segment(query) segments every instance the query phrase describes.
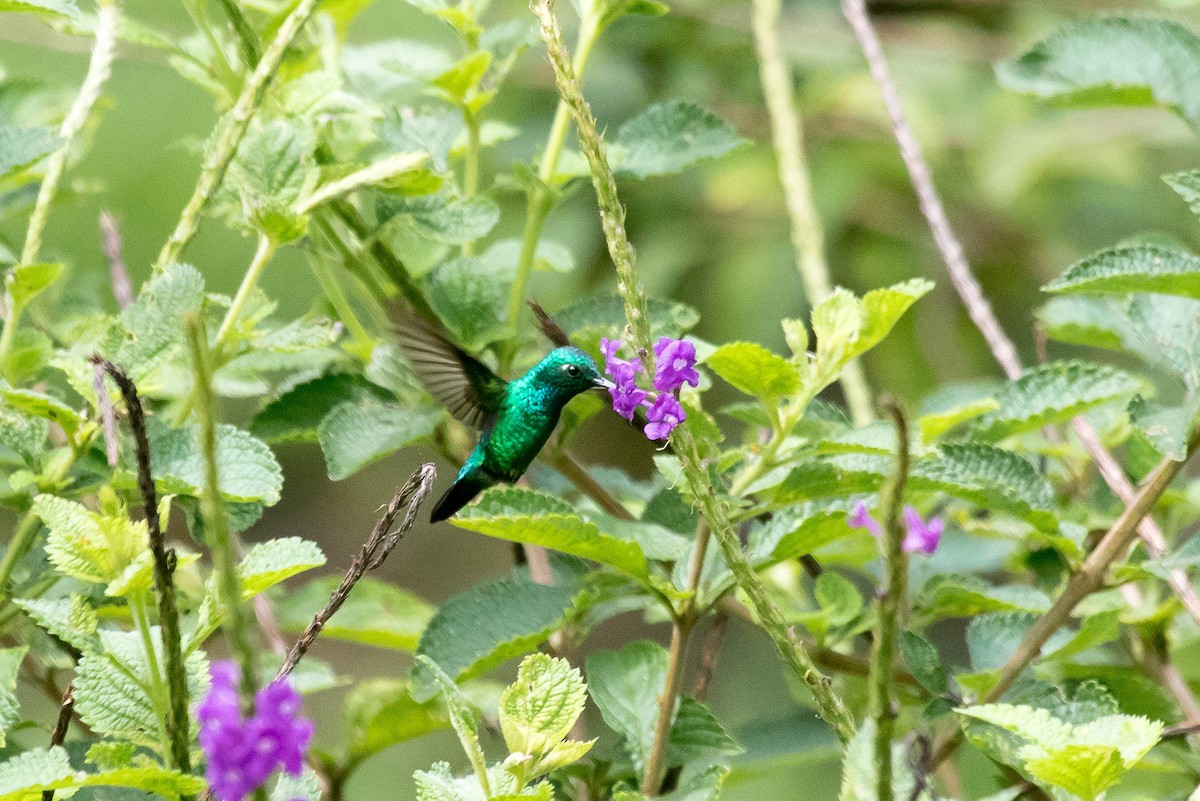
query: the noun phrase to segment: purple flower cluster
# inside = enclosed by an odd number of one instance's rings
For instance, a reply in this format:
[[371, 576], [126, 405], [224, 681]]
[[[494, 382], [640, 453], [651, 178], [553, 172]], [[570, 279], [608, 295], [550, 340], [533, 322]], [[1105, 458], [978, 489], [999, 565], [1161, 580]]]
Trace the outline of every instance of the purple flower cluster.
[[300, 696], [287, 678], [272, 682], [256, 694], [254, 714], [248, 718], [243, 718], [238, 691], [239, 669], [231, 662], [215, 662], [211, 668], [212, 686], [197, 710], [200, 723], [199, 741], [206, 758], [206, 778], [218, 801], [241, 801], [262, 785], [278, 767], [295, 776], [301, 772], [314, 729], [313, 723], [302, 716]]
[[612, 378], [613, 386], [609, 389], [614, 410], [631, 422], [638, 406], [646, 406], [648, 423], [644, 428], [645, 435], [652, 440], [666, 440], [674, 428], [686, 419], [686, 414], [678, 399], [678, 390], [685, 384], [698, 387], [699, 375], [695, 368], [696, 353], [694, 343], [662, 336], [654, 347], [656, 367], [652, 385], [660, 394], [652, 399], [650, 393], [637, 385], [637, 377], [645, 371], [640, 358], [623, 359], [615, 355], [622, 346], [621, 340], [601, 339], [601, 350], [605, 360], [605, 372]]
[[[933, 554], [937, 550], [944, 527], [941, 519], [935, 517], [926, 522], [912, 505], [907, 505], [902, 512], [906, 528], [906, 535], [903, 542], [903, 549], [909, 553]], [[875, 538], [882, 535], [882, 527], [869, 513], [866, 503], [860, 500], [854, 505], [852, 513], [845, 518], [848, 527], [868, 530]]]

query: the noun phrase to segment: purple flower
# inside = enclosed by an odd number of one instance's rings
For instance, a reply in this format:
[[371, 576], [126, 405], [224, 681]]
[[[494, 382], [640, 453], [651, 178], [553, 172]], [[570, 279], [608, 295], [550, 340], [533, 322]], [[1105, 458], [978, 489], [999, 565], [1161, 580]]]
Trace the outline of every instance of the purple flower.
[[846, 525], [851, 528], [861, 529], [865, 529], [870, 532], [873, 536], [880, 537], [882, 530], [880, 524], [871, 516], [865, 501], [860, 500], [855, 503], [852, 513], [846, 519]]
[[931, 518], [928, 522], [924, 521], [914, 507], [907, 505], [904, 509], [904, 518], [907, 530], [903, 545], [905, 552], [931, 554], [937, 550], [943, 530], [943, 521], [939, 518]]
[[672, 394], [664, 392], [657, 397], [646, 413], [648, 422], [644, 429], [645, 435], [652, 440], [666, 440], [674, 428], [686, 419], [686, 415], [682, 407]]
[[211, 666], [212, 686], [196, 711], [201, 725], [198, 739], [206, 757], [206, 776], [213, 792], [220, 801], [241, 801], [263, 784], [278, 767], [295, 776], [302, 771], [306, 753], [314, 732], [313, 723], [302, 716], [301, 699], [288, 678], [272, 682], [256, 694], [254, 714], [248, 718], [243, 718], [238, 690], [239, 671], [232, 662], [216, 662]]
[[678, 340], [661, 336], [654, 348], [656, 360], [656, 369], [653, 385], [659, 391], [672, 392], [686, 383], [694, 387], [698, 387], [699, 375], [695, 368], [696, 354], [694, 344], [684, 339]]
[[613, 385], [609, 390], [614, 410], [623, 417], [632, 422], [634, 412], [647, 398], [649, 393], [637, 386], [636, 380], [638, 375], [644, 368], [639, 358], [627, 360], [616, 357], [616, 353], [622, 345], [621, 341], [601, 338], [601, 350], [605, 360], [605, 370], [613, 380]]
[[[907, 532], [902, 545], [904, 551], [908, 553], [922, 553], [928, 555], [933, 553], [937, 550], [943, 530], [943, 521], [935, 516], [926, 523], [913, 506], [905, 506], [903, 515]], [[854, 505], [852, 513], [846, 517], [846, 523], [849, 528], [865, 529], [876, 537], [882, 536], [882, 526], [870, 515], [865, 501], [860, 500]]]

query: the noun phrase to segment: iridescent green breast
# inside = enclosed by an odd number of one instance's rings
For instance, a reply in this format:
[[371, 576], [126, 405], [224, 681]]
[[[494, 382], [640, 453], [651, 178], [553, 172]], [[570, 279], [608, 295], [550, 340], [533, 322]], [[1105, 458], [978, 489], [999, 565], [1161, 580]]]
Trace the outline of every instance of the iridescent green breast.
[[539, 385], [532, 371], [521, 378], [511, 383], [504, 403], [498, 412], [493, 427], [481, 437], [480, 448], [483, 453], [482, 466], [493, 475], [508, 481], [515, 481], [523, 474], [550, 437], [558, 421], [562, 408], [570, 398], [564, 398], [552, 387]]

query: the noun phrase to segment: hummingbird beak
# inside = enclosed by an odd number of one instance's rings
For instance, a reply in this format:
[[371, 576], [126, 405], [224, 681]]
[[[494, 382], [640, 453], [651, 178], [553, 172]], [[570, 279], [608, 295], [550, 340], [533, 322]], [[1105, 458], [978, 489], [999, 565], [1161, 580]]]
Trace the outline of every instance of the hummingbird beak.
[[610, 389], [616, 385], [611, 381], [603, 377], [598, 377], [594, 379], [595, 388]]

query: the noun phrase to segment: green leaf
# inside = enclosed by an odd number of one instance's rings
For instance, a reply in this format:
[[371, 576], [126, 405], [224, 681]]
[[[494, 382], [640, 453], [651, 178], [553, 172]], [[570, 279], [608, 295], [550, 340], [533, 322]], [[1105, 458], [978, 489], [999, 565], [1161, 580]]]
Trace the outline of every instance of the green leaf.
[[618, 651], [603, 650], [592, 653], [586, 660], [588, 688], [606, 723], [624, 739], [625, 747], [638, 771], [642, 770], [652, 745], [659, 708], [658, 696], [664, 691], [668, 660], [667, 652], [656, 643], [642, 640], [628, 643]]
[[1029, 462], [1010, 451], [978, 443], [952, 444], [948, 443], [941, 446], [935, 455], [918, 460], [913, 464], [910, 484], [913, 489], [941, 491], [988, 509], [1026, 520], [1043, 529], [1052, 530], [1058, 525], [1053, 510], [1053, 489]]
[[248, 599], [291, 577], [307, 570], [322, 566], [326, 563], [326, 557], [316, 543], [297, 537], [286, 537], [255, 544], [249, 550], [239, 566], [239, 574], [241, 579], [243, 599]]
[[29, 649], [27, 645], [0, 649], [0, 748], [5, 747], [8, 732], [20, 722], [19, 705], [15, 692], [20, 666]]
[[296, 208], [302, 198], [311, 193], [319, 176], [314, 156], [317, 136], [308, 125], [292, 119], [273, 119], [260, 125], [254, 125], [242, 140], [236, 157], [229, 167], [224, 186], [226, 190], [236, 193], [236, 203], [231, 203], [231, 215], [235, 221], [243, 220], [278, 244], [299, 238], [306, 231], [306, 221]]
[[1191, 170], [1163, 176], [1162, 180], [1184, 199], [1195, 214], [1200, 214], [1200, 170]]
[[489, 232], [499, 220], [499, 209], [493, 201], [482, 195], [465, 200], [443, 192], [435, 195], [412, 196], [380, 195], [377, 200], [377, 215], [381, 225], [400, 217], [410, 224], [415, 232], [422, 237], [447, 245], [458, 245], [481, 238]]
[[[0, 124], [0, 179], [29, 166], [53, 152], [61, 145], [62, 141], [55, 130], [49, 127], [21, 128]], [[3, 10], [3, 5], [6, 0], [0, 0], [0, 10]]]
[[1200, 73], [1200, 39], [1178, 22], [1150, 16], [1105, 16], [1070, 23], [1017, 59], [1001, 63], [997, 69], [1000, 81], [1009, 88], [1041, 97], [1092, 104], [1141, 105], [1156, 104], [1174, 109], [1194, 125], [1200, 124], [1200, 92], [1195, 79]]
[[[508, 659], [527, 652], [545, 640], [563, 622], [569, 611], [576, 593], [573, 587], [540, 585], [524, 577], [487, 582], [451, 597], [441, 604], [422, 634], [416, 653], [430, 659], [456, 681], [480, 675]], [[434, 690], [425, 671], [414, 670], [414, 697], [421, 701], [429, 698]]]
[[596, 0], [591, 13], [598, 17], [598, 30], [601, 31], [622, 17], [628, 15], [660, 16], [668, 13], [669, 9], [666, 4], [657, 0]]
[[0, 801], [15, 801], [23, 796], [41, 792], [43, 787], [52, 785], [70, 778], [73, 774], [67, 753], [62, 747], [57, 746], [50, 749], [35, 749], [15, 755], [0, 763]]
[[507, 541], [539, 545], [583, 558], [602, 562], [638, 579], [646, 580], [648, 576], [646, 557], [636, 542], [603, 533], [595, 523], [582, 519], [574, 509], [554, 497], [519, 488], [491, 489], [483, 494], [478, 502], [463, 509], [451, 521], [458, 527]]
[[886, 288], [869, 291], [863, 296], [861, 301], [863, 322], [857, 338], [848, 353], [847, 358], [855, 358], [881, 342], [907, 310], [919, 299], [933, 289], [934, 284], [926, 279], [914, 279]]
[[1182, 248], [1148, 244], [1136, 244], [1119, 246], [1101, 251], [1075, 263], [1061, 276], [1045, 285], [1044, 291], [1059, 293], [1095, 293], [1124, 294], [1133, 292], [1178, 295], [1200, 300], [1200, 257]]
[[951, 617], [974, 617], [985, 612], [998, 611], [1024, 611], [1039, 615], [1050, 608], [1050, 599], [1043, 593], [1035, 588], [1021, 585], [992, 586], [977, 577], [966, 575], [939, 575], [927, 582], [920, 592], [916, 604], [921, 613], [923, 619], [930, 621]]
[[418, 702], [413, 698], [408, 683], [387, 679], [372, 679], [356, 684], [347, 697], [345, 705], [349, 734], [349, 751], [353, 760], [360, 761], [394, 744], [423, 736], [434, 731], [449, 728], [450, 724], [447, 712], [440, 700]]
[[449, 329], [458, 343], [469, 352], [479, 352], [492, 343], [508, 336], [506, 304], [510, 282], [491, 271], [481, 258], [462, 256], [450, 260], [436, 267], [426, 278], [427, 296], [430, 304]]
[[677, 173], [701, 161], [719, 157], [747, 143], [731, 126], [701, 106], [679, 101], [669, 101], [652, 106], [622, 126], [610, 146], [610, 157], [614, 171], [640, 178]]
[[185, 329], [179, 322], [198, 314], [204, 299], [204, 283], [201, 274], [192, 266], [185, 264], [172, 264], [144, 284], [134, 303], [121, 313], [120, 320], [126, 334], [124, 341], [111, 358], [118, 365], [124, 367], [143, 393], [148, 389], [143, 380], [158, 368], [175, 356], [185, 339]]
[[1163, 367], [1179, 376], [1187, 388], [1193, 393], [1200, 389], [1200, 301], [1182, 297], [1138, 294], [1129, 299], [1123, 312], [1130, 342], [1126, 348], [1152, 364]]
[[1116, 748], [1106, 746], [1072, 745], [1026, 760], [1025, 768], [1032, 776], [1052, 785], [1063, 789], [1084, 801], [1093, 801], [1118, 782], [1126, 770]]
[[1097, 295], [1077, 295], [1065, 294], [1056, 296], [1038, 310], [1036, 314], [1041, 327], [1049, 338], [1066, 343], [1117, 350], [1126, 349], [1129, 339], [1129, 333], [1123, 319], [1123, 305], [1116, 298]]
[[903, 661], [908, 670], [923, 688], [936, 695], [945, 694], [948, 690], [948, 681], [946, 672], [936, 648], [925, 638], [913, 631], [901, 630], [899, 642], [900, 650]]
[[525, 754], [528, 761], [528, 776], [536, 776], [578, 760], [595, 742], [563, 742], [583, 711], [586, 699], [586, 687], [578, 670], [572, 668], [566, 660], [553, 658], [545, 654], [533, 654], [522, 660], [515, 682], [506, 688], [500, 697], [499, 718], [505, 742], [511, 754]]
[[0, 395], [6, 406], [28, 416], [42, 418], [57, 424], [70, 436], [74, 436], [84, 421], [77, 411], [54, 397], [30, 389], [0, 389]]
[[12, 267], [6, 277], [6, 286], [9, 297], [14, 308], [22, 309], [63, 275], [65, 269], [62, 264], [52, 263], [40, 263], [36, 264], [19, 264]]
[[667, 763], [673, 765], [695, 762], [710, 763], [719, 758], [739, 755], [744, 751], [706, 705], [688, 696], [682, 696], [669, 732]]
[[386, 401], [392, 397], [386, 391], [360, 376], [352, 373], [335, 373], [325, 375], [296, 385], [268, 404], [254, 416], [250, 428], [251, 434], [270, 444], [302, 442], [317, 443], [320, 422], [333, 408], [344, 402], [361, 402], [370, 399]]
[[63, 17], [76, 18], [80, 15], [75, 0], [0, 0], [0, 12], [27, 12], [54, 20]]
[[1155, 449], [1165, 456], [1177, 461], [1185, 461], [1187, 454], [1187, 443], [1200, 412], [1200, 395], [1193, 393], [1180, 407], [1163, 407], [1145, 400], [1140, 396], [1133, 398], [1128, 408], [1130, 420]]
[[1030, 369], [1017, 380], [1007, 383], [997, 394], [996, 399], [1000, 405], [1000, 409], [981, 418], [976, 428], [980, 437], [994, 441], [1065, 421], [1083, 412], [1109, 402], [1130, 397], [1142, 388], [1141, 382], [1130, 374], [1107, 366], [1081, 362], [1056, 362]]
[[[278, 503], [283, 482], [282, 470], [269, 446], [249, 433], [232, 425], [221, 424], [216, 427], [216, 453], [220, 492], [226, 500], [245, 502], [259, 501], [269, 506]], [[204, 461], [199, 448], [199, 428], [194, 425], [183, 428], [152, 430], [150, 441], [153, 474], [161, 493], [180, 494], [200, 497], [204, 481]]]
[[134, 523], [123, 517], [110, 517], [91, 511], [80, 504], [55, 496], [42, 494], [35, 497], [32, 510], [46, 525], [50, 532], [46, 544], [46, 552], [51, 562], [62, 574], [87, 582], [105, 584], [116, 581], [144, 554], [148, 554], [148, 536], [145, 521]]
[[284, 772], [280, 773], [269, 796], [270, 801], [321, 801], [323, 794], [321, 779], [311, 767], [305, 767], [300, 775], [294, 776]]
[[[165, 723], [145, 689], [151, 686], [146, 650], [139, 632], [104, 630], [100, 632], [102, 647], [100, 652], [85, 654], [79, 663], [75, 680], [76, 691], [76, 710], [87, 725], [97, 733], [127, 740], [157, 752], [164, 742], [163, 729]], [[208, 663], [203, 653], [197, 650], [186, 657], [185, 664], [189, 698], [204, 697], [209, 685]], [[163, 665], [164, 656], [159, 629], [154, 627], [151, 634], [158, 664]]]
[[431, 692], [440, 692], [448, 710], [451, 724], [457, 734], [462, 746], [474, 763], [483, 763], [485, 758], [478, 740], [479, 724], [474, 710], [469, 706], [451, 677], [446, 674], [438, 664], [424, 654], [417, 654], [414, 665], [414, 678], [420, 674], [430, 685]]
[[[877, 801], [877, 771], [874, 753], [875, 720], [868, 718], [859, 729], [846, 748], [842, 766], [842, 782], [838, 801]], [[893, 799], [912, 799], [916, 801], [933, 801], [933, 797], [927, 789], [916, 794], [915, 789], [916, 784], [905, 744], [898, 742], [892, 742], [892, 777]]]
[[329, 477], [334, 480], [342, 480], [354, 474], [366, 466], [393, 453], [400, 448], [429, 435], [443, 415], [440, 411], [415, 411], [410, 407], [368, 399], [363, 401], [344, 402], [331, 409], [318, 425], [318, 438], [325, 460]]
[[842, 366], [878, 344], [890, 331], [909, 307], [933, 287], [932, 283], [923, 279], [914, 279], [891, 287], [870, 291], [860, 300], [845, 289], [838, 288], [812, 310], [812, 323], [817, 342], [817, 364], [826, 378], [832, 382]]
[[722, 378], [737, 389], [766, 401], [793, 395], [799, 390], [800, 384], [799, 370], [795, 364], [755, 343], [737, 342], [721, 346], [704, 360], [705, 364]]
[[98, 647], [99, 641], [97, 636], [98, 616], [95, 610], [81, 596], [73, 595], [67, 598], [45, 599], [15, 599], [14, 602], [24, 610], [26, 614], [51, 635], [84, 653], [94, 652]]
[[931, 445], [951, 430], [966, 422], [998, 409], [1000, 404], [993, 398], [987, 397], [962, 402], [946, 409], [921, 415], [918, 421], [922, 442], [926, 445]]
[[8, 407], [6, 403], [0, 403], [0, 447], [10, 451], [19, 457], [28, 465], [32, 467], [39, 463], [46, 445], [46, 441], [49, 434], [49, 424], [47, 420], [28, 416]]
[[[597, 353], [600, 336], [617, 337], [626, 324], [624, 304], [617, 294], [599, 293], [581, 299], [553, 315], [563, 328], [586, 349], [594, 344]], [[650, 297], [647, 304], [652, 336], [667, 336], [678, 338], [695, 326], [699, 320], [699, 314], [693, 307], [678, 302]]]
[[459, 61], [449, 69], [434, 78], [430, 83], [442, 92], [446, 98], [452, 102], [465, 103], [469, 92], [477, 87], [492, 63], [492, 54], [484, 50], [478, 50]]
[[[342, 606], [322, 630], [322, 637], [343, 640], [415, 652], [422, 633], [435, 611], [431, 605], [406, 591], [380, 580], [367, 577], [359, 581]], [[278, 608], [280, 624], [285, 630], [296, 632], [303, 631], [314, 617], [324, 606], [341, 581], [340, 577], [329, 576], [312, 581], [281, 599]]]
[[835, 627], [846, 625], [854, 620], [864, 608], [862, 596], [853, 583], [836, 572], [826, 571], [819, 576], [814, 585], [814, 597], [824, 613], [830, 626]]

